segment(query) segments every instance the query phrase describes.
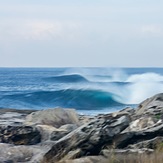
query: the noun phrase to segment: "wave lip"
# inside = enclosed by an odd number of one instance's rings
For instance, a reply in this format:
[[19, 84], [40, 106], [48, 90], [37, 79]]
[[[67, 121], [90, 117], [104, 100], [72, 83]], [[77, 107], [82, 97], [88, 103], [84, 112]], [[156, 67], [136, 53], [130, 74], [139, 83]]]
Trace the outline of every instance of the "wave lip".
[[44, 80], [52, 82], [62, 82], [66, 83], [81, 82], [88, 82], [88, 80], [86, 78], [79, 74], [71, 74], [69, 75], [63, 75], [51, 77], [45, 78]]

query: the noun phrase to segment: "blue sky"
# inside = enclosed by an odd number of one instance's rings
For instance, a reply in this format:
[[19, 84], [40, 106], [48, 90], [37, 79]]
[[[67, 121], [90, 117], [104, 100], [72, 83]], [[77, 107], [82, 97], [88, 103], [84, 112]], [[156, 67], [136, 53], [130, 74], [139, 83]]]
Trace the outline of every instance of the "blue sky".
[[62, 0], [58, 1], [54, 0], [30, 0], [26, 1], [18, 0], [0, 0], [0, 67], [44, 67], [87, 66], [132, 67], [162, 67], [163, 54], [163, 21], [162, 17], [163, 13], [163, 1], [159, 0], [122, 0], [96, 0], [92, 1], [80, 0]]

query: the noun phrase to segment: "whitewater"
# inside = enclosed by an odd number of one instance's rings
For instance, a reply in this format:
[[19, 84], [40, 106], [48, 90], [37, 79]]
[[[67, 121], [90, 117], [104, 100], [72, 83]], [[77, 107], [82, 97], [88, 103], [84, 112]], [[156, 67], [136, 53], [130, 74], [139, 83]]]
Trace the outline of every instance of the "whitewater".
[[41, 110], [43, 109], [60, 107], [65, 108], [75, 108], [79, 113], [90, 114], [103, 113], [110, 112], [124, 108], [129, 106], [134, 107], [147, 98], [156, 94], [163, 92], [163, 68], [0, 68], [0, 108], [32, 109]]

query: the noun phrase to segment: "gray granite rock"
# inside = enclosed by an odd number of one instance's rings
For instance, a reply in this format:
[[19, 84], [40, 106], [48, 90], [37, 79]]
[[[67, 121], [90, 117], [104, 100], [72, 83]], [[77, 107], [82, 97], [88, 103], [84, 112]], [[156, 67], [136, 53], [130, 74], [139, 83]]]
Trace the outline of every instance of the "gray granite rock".
[[110, 141], [112, 141], [113, 137], [118, 134], [123, 130], [129, 125], [129, 119], [127, 116], [123, 116], [117, 119], [112, 119], [104, 120], [106, 119], [97, 120], [93, 121], [78, 128], [62, 138], [58, 141], [56, 143], [45, 155], [43, 161], [45, 163], [51, 163], [56, 162], [63, 158], [64, 157], [72, 150], [79, 148], [81, 152], [80, 152], [79, 156], [90, 155], [97, 155], [100, 151], [104, 144]]
[[57, 108], [55, 109], [50, 109], [34, 112], [30, 114], [26, 117], [26, 119], [24, 123], [26, 125], [47, 125], [52, 126], [58, 128], [62, 126], [62, 125], [69, 124], [74, 124], [79, 125], [79, 119], [77, 114], [75, 110], [73, 109], [67, 109]]

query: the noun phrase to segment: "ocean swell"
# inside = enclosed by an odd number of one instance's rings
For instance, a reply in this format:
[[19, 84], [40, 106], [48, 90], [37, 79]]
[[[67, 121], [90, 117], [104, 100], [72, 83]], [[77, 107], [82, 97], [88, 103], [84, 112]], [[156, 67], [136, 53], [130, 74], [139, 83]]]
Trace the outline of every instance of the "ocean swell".
[[52, 82], [61, 82], [68, 83], [71, 82], [69, 83], [80, 82], [87, 82], [88, 80], [86, 78], [79, 74], [70, 74], [68, 75], [63, 75], [50, 77], [44, 78], [44, 80]]
[[[91, 109], [95, 110], [97, 109], [117, 106], [121, 105], [123, 105], [116, 100], [116, 95], [108, 92], [106, 92], [99, 90], [81, 90], [83, 89], [78, 90], [70, 89], [65, 89], [67, 90], [51, 91], [41, 91], [29, 93], [8, 95], [1, 97], [1, 104], [2, 102], [2, 98], [9, 101], [5, 101], [6, 108], [7, 107], [12, 107], [11, 102], [17, 104], [17, 107], [19, 107], [19, 102], [20, 104], [25, 106], [21, 106], [21, 107], [26, 108], [27, 106], [33, 108], [38, 107], [42, 108], [47, 107], [63, 107], [74, 108], [83, 110], [87, 109], [91, 110]], [[10, 104], [10, 106], [7, 106], [7, 104]]]

